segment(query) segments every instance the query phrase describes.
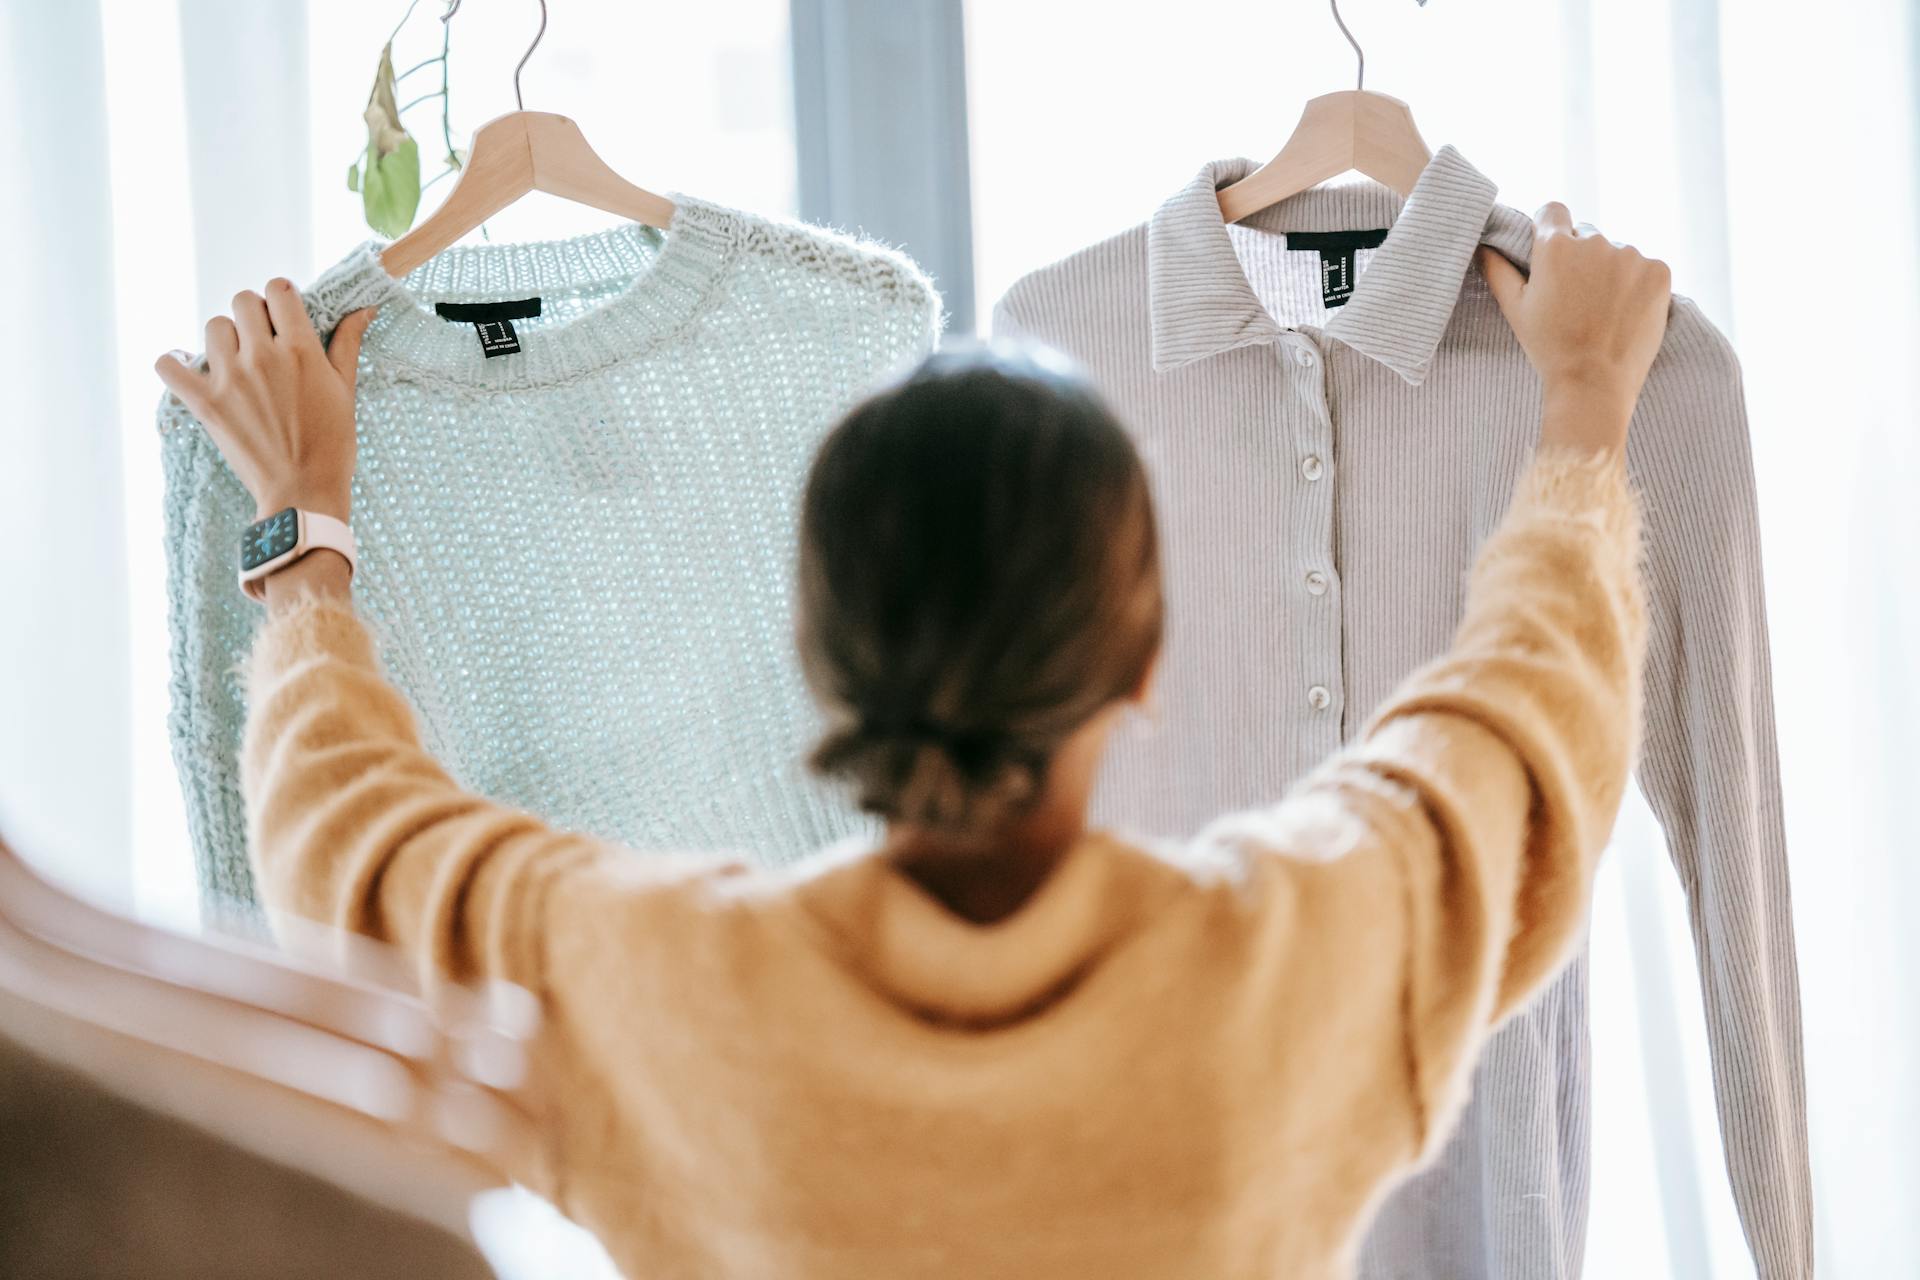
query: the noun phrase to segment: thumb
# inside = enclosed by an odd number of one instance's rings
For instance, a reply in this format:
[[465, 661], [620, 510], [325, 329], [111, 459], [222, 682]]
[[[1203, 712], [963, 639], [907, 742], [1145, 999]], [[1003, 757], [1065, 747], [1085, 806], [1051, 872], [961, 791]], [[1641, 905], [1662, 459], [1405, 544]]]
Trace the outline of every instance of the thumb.
[[1511, 326], [1526, 283], [1525, 278], [1517, 268], [1502, 255], [1490, 247], [1483, 245], [1476, 250], [1476, 259], [1496, 301]]
[[327, 348], [328, 362], [351, 389], [354, 384], [358, 357], [364, 335], [376, 312], [375, 308], [363, 308], [351, 313], [339, 322], [330, 338]]

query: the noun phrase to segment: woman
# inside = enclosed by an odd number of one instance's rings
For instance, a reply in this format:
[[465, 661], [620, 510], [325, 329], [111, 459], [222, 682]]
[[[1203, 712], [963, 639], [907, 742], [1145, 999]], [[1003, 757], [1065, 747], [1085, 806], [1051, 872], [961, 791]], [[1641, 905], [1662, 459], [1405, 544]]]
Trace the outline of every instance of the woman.
[[[778, 873], [705, 857], [638, 857], [462, 791], [430, 757], [352, 607], [345, 559], [317, 550], [266, 580], [269, 613], [251, 660], [243, 771], [258, 878], [271, 905], [393, 941], [433, 974], [511, 979], [543, 1000], [550, 1147], [524, 1178], [595, 1231], [632, 1276], [1334, 1276], [1346, 1273], [1360, 1228], [1390, 1183], [1436, 1149], [1456, 1117], [1480, 1043], [1554, 971], [1573, 943], [1634, 750], [1642, 629], [1635, 508], [1621, 462], [1628, 419], [1665, 328], [1667, 271], [1547, 206], [1539, 217], [1531, 280], [1483, 249], [1480, 265], [1543, 382], [1542, 447], [1480, 558], [1454, 650], [1408, 680], [1355, 742], [1267, 809], [1225, 816], [1189, 842], [1157, 848], [1086, 828], [1085, 807], [1107, 734], [1147, 696], [1163, 621], [1154, 524], [1139, 456], [1090, 391], [1044, 360], [942, 355], [852, 412], [821, 446], [802, 505], [798, 638], [805, 674], [833, 725], [814, 761], [887, 821], [886, 836]], [[296, 505], [346, 518], [354, 460], [353, 375], [366, 312], [349, 318], [323, 351], [290, 284], [278, 279], [209, 325], [210, 374], [163, 358], [160, 375], [203, 420], [264, 513]]]

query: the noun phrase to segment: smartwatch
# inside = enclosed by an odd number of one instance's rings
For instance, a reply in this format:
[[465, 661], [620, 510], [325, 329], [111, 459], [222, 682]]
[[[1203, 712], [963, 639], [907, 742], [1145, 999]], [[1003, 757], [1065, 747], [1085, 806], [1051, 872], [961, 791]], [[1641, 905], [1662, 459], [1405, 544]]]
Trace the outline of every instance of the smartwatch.
[[348, 561], [350, 577], [356, 564], [355, 538], [345, 522], [327, 515], [294, 507], [288, 507], [266, 517], [250, 526], [243, 536], [240, 551], [239, 583], [245, 594], [258, 601], [265, 601], [264, 580], [315, 549], [332, 549]]

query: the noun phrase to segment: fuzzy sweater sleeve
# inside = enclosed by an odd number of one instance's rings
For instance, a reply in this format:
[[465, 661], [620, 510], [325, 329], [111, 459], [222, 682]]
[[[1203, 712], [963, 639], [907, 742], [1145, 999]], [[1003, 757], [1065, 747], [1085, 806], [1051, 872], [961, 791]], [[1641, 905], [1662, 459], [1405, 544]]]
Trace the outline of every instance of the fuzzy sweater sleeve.
[[418, 970], [422, 984], [499, 978], [539, 991], [545, 986], [543, 915], [556, 883], [591, 873], [612, 856], [610, 847], [587, 836], [553, 830], [531, 814], [466, 791], [426, 752], [410, 704], [384, 677], [371, 633], [346, 603], [309, 600], [275, 612], [260, 629], [244, 672], [249, 708], [240, 763], [253, 869], [269, 907], [395, 944]]
[[[1413, 792], [1433, 834], [1437, 856], [1410, 858], [1410, 965], [1408, 991], [1415, 1083], [1428, 1112], [1451, 1114], [1464, 1100], [1483, 1036], [1521, 1006], [1570, 957], [1583, 931], [1597, 859], [1608, 841], [1639, 746], [1646, 629], [1638, 506], [1619, 460], [1601, 461], [1561, 453], [1542, 456], [1521, 480], [1510, 513], [1477, 558], [1462, 623], [1451, 653], [1413, 675], [1371, 722], [1355, 762]], [[1515, 769], [1524, 783], [1522, 804], [1495, 815], [1478, 809], [1484, 797], [1511, 788]]]
[[1522, 476], [1507, 516], [1478, 554], [1462, 623], [1450, 652], [1410, 676], [1376, 713], [1355, 744], [1320, 767], [1277, 807], [1225, 817], [1201, 836], [1260, 877], [1282, 985], [1316, 972], [1346, 991], [1333, 1017], [1343, 1036], [1361, 1026], [1371, 1045], [1400, 1044], [1417, 1141], [1428, 1152], [1445, 1136], [1466, 1098], [1472, 1067], [1485, 1037], [1544, 983], [1570, 955], [1583, 927], [1597, 857], [1608, 840], [1637, 748], [1645, 621], [1639, 569], [1639, 513], [1620, 462], [1545, 450]]

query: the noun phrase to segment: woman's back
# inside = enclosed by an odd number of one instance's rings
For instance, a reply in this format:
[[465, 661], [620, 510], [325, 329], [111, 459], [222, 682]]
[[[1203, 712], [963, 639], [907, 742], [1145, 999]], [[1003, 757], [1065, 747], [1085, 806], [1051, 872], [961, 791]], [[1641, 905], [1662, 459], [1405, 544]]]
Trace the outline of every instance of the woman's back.
[[[690, 881], [668, 896], [637, 895], [608, 923], [609, 939], [653, 936], [659, 943], [603, 969], [607, 980], [558, 1003], [563, 1022], [579, 1026], [615, 1131], [631, 1140], [606, 1149], [601, 1171], [570, 1159], [565, 1203], [605, 1239], [626, 1241], [628, 1265], [673, 1275], [1315, 1276], [1340, 1254], [1385, 1172], [1409, 1162], [1421, 1139], [1400, 1019], [1401, 949], [1365, 944], [1380, 916], [1371, 891], [1402, 900], [1382, 857], [1377, 884], [1275, 886], [1261, 860], [1201, 872], [1107, 838], [1091, 837], [1070, 853], [1026, 908], [996, 927], [959, 922], [882, 859], [856, 853], [792, 884]], [[1374, 962], [1335, 959], [1335, 932]], [[1289, 980], [1319, 968], [1338, 969], [1325, 983]]]

